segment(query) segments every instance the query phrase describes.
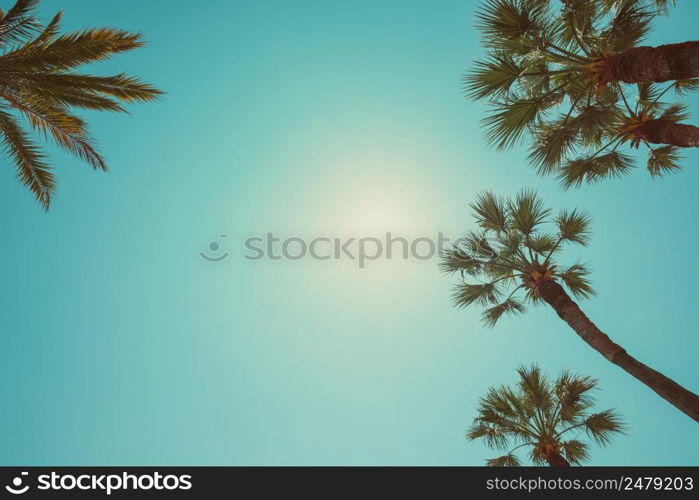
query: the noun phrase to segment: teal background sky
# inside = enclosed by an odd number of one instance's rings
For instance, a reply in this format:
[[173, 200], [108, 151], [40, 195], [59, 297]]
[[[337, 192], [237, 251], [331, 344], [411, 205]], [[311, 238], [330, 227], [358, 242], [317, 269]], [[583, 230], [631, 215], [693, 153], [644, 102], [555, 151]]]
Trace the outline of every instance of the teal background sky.
[[[484, 188], [510, 195], [525, 186], [536, 187], [552, 208], [581, 207], [594, 217], [592, 244], [569, 253], [590, 263], [598, 296], [582, 305], [595, 322], [636, 357], [697, 392], [699, 253], [699, 154], [687, 153], [683, 172], [655, 181], [641, 168], [625, 179], [562, 193], [553, 179], [539, 179], [526, 163], [524, 146], [501, 154], [484, 145], [480, 122], [486, 107], [463, 98], [460, 76], [481, 52], [473, 25], [474, 2], [445, 0], [287, 1], [211, 1], [182, 5], [167, 1], [43, 1], [42, 19], [64, 8], [64, 29], [107, 25], [144, 32], [149, 46], [90, 68], [104, 74], [126, 70], [168, 91], [160, 102], [130, 107], [131, 115], [85, 113], [112, 171], [98, 174], [77, 159], [50, 147], [59, 193], [48, 215], [17, 182], [7, 157], [0, 169], [0, 226], [3, 235], [2, 272], [0, 459], [3, 464], [415, 464], [478, 465], [493, 453], [463, 437], [476, 403], [490, 385], [514, 382], [516, 366], [539, 361], [552, 375], [564, 367], [600, 378], [599, 407], [618, 407], [631, 430], [607, 448], [591, 448], [594, 465], [699, 465], [697, 424], [584, 344], [550, 309], [534, 309], [519, 319], [504, 319], [493, 331], [481, 327], [478, 310], [455, 310], [450, 303], [451, 278], [440, 275], [434, 261], [376, 261], [360, 272], [352, 261], [244, 261], [243, 239], [270, 231], [281, 236], [361, 236], [388, 231], [407, 236], [459, 235], [473, 225], [467, 204]], [[659, 22], [649, 42], [656, 44], [695, 39], [699, 2], [684, 2]], [[198, 257], [221, 232], [229, 235], [221, 244], [231, 257], [215, 265]]]

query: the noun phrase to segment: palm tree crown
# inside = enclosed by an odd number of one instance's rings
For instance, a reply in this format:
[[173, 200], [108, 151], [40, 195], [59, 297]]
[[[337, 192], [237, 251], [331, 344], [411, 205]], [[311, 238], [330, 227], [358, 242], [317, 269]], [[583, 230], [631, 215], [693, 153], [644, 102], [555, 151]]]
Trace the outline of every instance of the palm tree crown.
[[564, 370], [554, 381], [548, 380], [537, 365], [528, 368], [522, 367], [518, 370], [519, 380], [515, 387], [491, 387], [485, 397], [480, 400], [477, 415], [467, 433], [469, 440], [482, 439], [489, 448], [497, 450], [507, 450], [507, 454], [485, 461], [488, 466], [521, 466], [520, 460], [514, 452], [520, 448], [529, 448], [529, 460], [536, 465], [548, 464], [556, 467], [582, 463], [589, 459], [588, 444], [579, 439], [581, 431], [600, 445], [608, 445], [615, 434], [623, 433], [625, 428], [618, 414], [612, 408], [594, 413], [595, 398], [590, 394], [597, 386], [597, 381], [589, 376], [576, 376]]
[[125, 74], [110, 76], [96, 76], [74, 73], [73, 69], [84, 64], [105, 59], [114, 54], [131, 50], [144, 45], [140, 35], [110, 28], [88, 29], [59, 35], [60, 11], [46, 26], [42, 26], [33, 15], [39, 0], [19, 0], [6, 12], [0, 10], [0, 129], [6, 152], [16, 165], [19, 178], [34, 194], [43, 207], [48, 209], [55, 190], [54, 176], [43, 155], [19, 122], [17, 114], [26, 119], [33, 129], [45, 135], [50, 134], [57, 144], [86, 161], [95, 169], [107, 170], [106, 163], [97, 150], [83, 120], [70, 112], [71, 107], [105, 111], [126, 111], [118, 102], [151, 101], [162, 93], [153, 87]]
[[505, 314], [517, 315], [525, 311], [524, 302], [549, 305], [581, 339], [609, 361], [617, 365], [696, 421], [699, 421], [699, 396], [668, 377], [641, 362], [612, 340], [591, 321], [567, 293], [564, 286], [577, 298], [586, 298], [595, 293], [587, 279], [588, 271], [584, 264], [563, 265], [559, 261], [561, 249], [568, 243], [586, 245], [589, 235], [589, 217], [575, 210], [564, 210], [554, 217], [532, 190], [523, 190], [515, 198], [503, 199], [489, 192], [482, 194], [472, 206], [480, 229], [455, 242], [453, 248], [445, 252], [440, 265], [446, 273], [459, 273], [462, 279], [456, 286], [453, 296], [456, 306], [480, 305], [486, 307], [481, 317], [487, 326], [492, 326]]
[[649, 149], [646, 166], [652, 176], [680, 169], [679, 147], [699, 146], [699, 128], [678, 123], [689, 117], [683, 105], [664, 101], [673, 90], [677, 96], [699, 88], [699, 79], [695, 78], [673, 81], [663, 88], [649, 80], [625, 86], [620, 78], [610, 77], [609, 67], [616, 60], [612, 56], [634, 50], [649, 31], [653, 18], [666, 11], [670, 1], [628, 0], [564, 0], [559, 3], [546, 0], [485, 0], [476, 14], [477, 22], [487, 54], [465, 77], [467, 95], [475, 99], [487, 99], [494, 109], [485, 120], [487, 138], [500, 149], [508, 148], [519, 142], [528, 133], [531, 137], [530, 163], [542, 174], [555, 174], [565, 188], [628, 174], [635, 165], [635, 157], [629, 153], [642, 144]]
[[[461, 307], [477, 304], [487, 307], [483, 313], [482, 319], [486, 325], [492, 326], [505, 314], [519, 314], [525, 311], [524, 300], [536, 305], [542, 301], [538, 289], [541, 280], [560, 280], [576, 297], [585, 298], [595, 293], [587, 278], [588, 271], [585, 265], [578, 262], [568, 266], [557, 263], [556, 258], [563, 246], [569, 243], [584, 245], [588, 242], [590, 218], [577, 210], [564, 210], [554, 217], [533, 191], [524, 190], [512, 199], [503, 199], [490, 192], [483, 192], [471, 206], [480, 230], [471, 232], [465, 237], [457, 241], [452, 249], [446, 251], [440, 266], [446, 273], [460, 273], [461, 279], [453, 294], [454, 304]], [[545, 223], [551, 223], [552, 227], [548, 232], [543, 230]]]

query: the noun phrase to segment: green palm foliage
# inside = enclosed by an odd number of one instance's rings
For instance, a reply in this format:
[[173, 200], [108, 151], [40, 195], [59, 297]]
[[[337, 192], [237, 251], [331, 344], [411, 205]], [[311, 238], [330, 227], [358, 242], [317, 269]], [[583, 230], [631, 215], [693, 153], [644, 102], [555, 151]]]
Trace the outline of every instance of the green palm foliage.
[[16, 165], [19, 178], [33, 193], [44, 208], [48, 209], [55, 191], [54, 175], [44, 156], [20, 121], [23, 117], [30, 127], [45, 137], [50, 135], [58, 145], [76, 155], [96, 169], [107, 170], [107, 166], [88, 131], [85, 121], [72, 113], [72, 108], [125, 112], [122, 103], [154, 100], [161, 92], [152, 86], [128, 75], [96, 76], [73, 72], [75, 68], [84, 64], [107, 59], [112, 55], [141, 47], [144, 43], [140, 35], [111, 28], [93, 28], [59, 35], [60, 12], [44, 27], [33, 16], [39, 0], [19, 0], [6, 12], [0, 11], [0, 132], [6, 152]]
[[456, 307], [476, 305], [483, 307], [482, 320], [486, 326], [492, 327], [505, 315], [517, 315], [525, 312], [525, 303], [550, 306], [565, 323], [586, 343], [610, 362], [614, 363], [693, 419], [699, 422], [699, 395], [693, 393], [666, 376], [633, 357], [621, 346], [614, 342], [588, 318], [567, 292], [566, 288], [574, 297], [583, 299], [595, 294], [588, 278], [588, 268], [581, 262], [563, 264], [561, 250], [568, 244], [587, 245], [590, 222], [588, 216], [576, 210], [563, 210], [554, 215], [531, 190], [523, 190], [513, 198], [501, 198], [487, 191], [471, 205], [479, 229], [454, 242], [453, 248], [444, 252], [440, 265], [443, 271], [460, 275], [461, 279], [454, 289], [453, 298]]
[[597, 388], [597, 380], [588, 376], [578, 376], [564, 370], [555, 380], [549, 380], [537, 365], [518, 368], [519, 381], [515, 387], [502, 386], [490, 388], [486, 396], [480, 399], [476, 416], [466, 435], [471, 440], [482, 439], [490, 449], [506, 451], [504, 455], [486, 461], [487, 466], [520, 466], [521, 462], [515, 451], [521, 448], [529, 448], [529, 461], [536, 465], [548, 464], [556, 466], [577, 465], [589, 460], [589, 445], [581, 438], [588, 438], [600, 445], [608, 445], [616, 434], [624, 433], [625, 427], [616, 411], [612, 410], [594, 411], [595, 400], [591, 393]]
[[470, 98], [487, 100], [493, 110], [484, 120], [488, 142], [500, 149], [510, 148], [527, 137], [531, 138], [529, 160], [541, 175], [555, 174], [565, 188], [626, 175], [637, 165], [637, 155], [631, 151], [643, 145], [648, 153], [645, 164], [651, 175], [657, 176], [680, 169], [680, 147], [698, 145], [699, 129], [686, 125], [685, 129], [668, 134], [666, 129], [688, 118], [686, 107], [667, 99], [699, 88], [699, 79], [672, 81], [663, 87], [655, 83], [625, 84], [619, 80], [606, 81], [603, 74], [605, 58], [610, 54], [626, 51], [639, 45], [649, 31], [654, 17], [667, 11], [670, 1], [628, 0], [485, 0], [476, 13], [477, 27], [487, 54], [485, 59], [478, 61], [465, 77], [465, 91]]
[[452, 249], [446, 250], [439, 267], [447, 273], [459, 273], [462, 281], [456, 286], [453, 296], [454, 304], [461, 307], [477, 304], [486, 307], [481, 317], [486, 326], [493, 326], [504, 314], [517, 315], [525, 311], [525, 303], [536, 304], [542, 303], [537, 284], [542, 280], [560, 280], [576, 297], [585, 298], [595, 294], [587, 277], [588, 271], [586, 264], [578, 262], [567, 265], [556, 261], [565, 244], [585, 245], [588, 241], [590, 218], [577, 210], [564, 210], [554, 216], [532, 190], [524, 190], [512, 199], [503, 199], [490, 192], [483, 192], [471, 206], [480, 229], [469, 233], [463, 238], [457, 241]]

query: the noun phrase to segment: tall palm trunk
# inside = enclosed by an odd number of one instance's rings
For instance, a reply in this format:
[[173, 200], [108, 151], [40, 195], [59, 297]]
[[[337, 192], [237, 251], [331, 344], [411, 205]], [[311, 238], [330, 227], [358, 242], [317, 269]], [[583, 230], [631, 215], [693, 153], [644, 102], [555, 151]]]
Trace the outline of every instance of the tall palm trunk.
[[636, 47], [609, 55], [604, 59], [605, 72], [603, 84], [610, 81], [621, 81], [629, 83], [658, 82], [689, 79], [699, 77], [699, 41], [688, 41], [688, 42], [664, 45], [654, 47], [646, 46]]
[[668, 120], [660, 119], [651, 119], [643, 122], [635, 131], [649, 143], [666, 144], [681, 147], [699, 147], [699, 127], [683, 124], [679, 124]]
[[570, 467], [570, 464], [560, 453], [554, 452], [546, 455], [545, 454], [546, 460], [551, 467]]
[[696, 421], [699, 421], [699, 396], [684, 388], [672, 380], [635, 359], [631, 356], [620, 346], [615, 343], [590, 320], [557, 282], [549, 279], [541, 279], [537, 284], [540, 295], [575, 332], [586, 342], [611, 362], [617, 365], [642, 382], [662, 397]]

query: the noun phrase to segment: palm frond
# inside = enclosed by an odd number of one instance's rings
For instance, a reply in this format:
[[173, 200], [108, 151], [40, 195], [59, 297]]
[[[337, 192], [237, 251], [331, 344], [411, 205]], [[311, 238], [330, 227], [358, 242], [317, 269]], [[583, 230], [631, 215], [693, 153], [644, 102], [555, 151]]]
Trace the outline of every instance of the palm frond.
[[625, 428], [619, 415], [611, 409], [596, 413], [588, 412], [594, 405], [594, 398], [589, 394], [595, 389], [597, 382], [593, 377], [576, 375], [564, 370], [553, 382], [547, 378], [538, 365], [523, 366], [518, 369], [519, 379], [516, 386], [494, 386], [489, 388], [487, 394], [478, 401], [477, 414], [466, 435], [470, 440], [481, 439], [489, 448], [497, 450], [509, 450], [506, 455], [488, 460], [488, 464], [499, 466], [506, 465], [515, 451], [523, 447], [529, 447], [529, 459], [535, 465], [545, 465], [551, 450], [559, 450], [573, 465], [589, 460], [588, 445], [575, 436], [567, 437], [568, 432], [578, 434], [583, 428], [590, 437], [600, 444], [607, 444], [616, 433], [624, 432]]
[[512, 57], [496, 55], [485, 61], [476, 61], [474, 70], [470, 72], [464, 77], [465, 89], [467, 96], [476, 99], [481, 99], [487, 97], [492, 97], [497, 98], [507, 94], [512, 86], [522, 74], [524, 70], [518, 66], [517, 62]]
[[546, 456], [544, 454], [540, 446], [535, 446], [530, 449], [529, 454], [529, 458], [533, 465], [538, 466], [543, 466], [547, 464]]
[[646, 82], [637, 85], [638, 93], [638, 101], [639, 109], [648, 112], [654, 110], [661, 105], [658, 101], [661, 96], [661, 92], [658, 88], [657, 84]]
[[517, 370], [519, 377], [518, 386], [521, 392], [527, 400], [531, 401], [536, 408], [543, 411], [548, 410], [552, 404], [552, 396], [550, 384], [542, 372], [541, 367], [535, 364], [530, 366], [520, 366]]
[[508, 211], [513, 229], [517, 230], [526, 235], [530, 235], [535, 228], [545, 222], [550, 212], [545, 206], [542, 200], [535, 194], [534, 190], [526, 189], [519, 192], [513, 201], [508, 206]]
[[603, 179], [621, 177], [629, 173], [633, 166], [633, 161], [631, 157], [623, 153], [616, 151], [612, 151], [603, 155], [583, 157], [567, 161], [560, 169], [558, 176], [559, 181], [564, 189], [580, 186], [583, 182], [594, 183]]
[[587, 0], [569, 0], [563, 2], [561, 16], [560, 15], [561, 28], [559, 31], [559, 38], [564, 46], [571, 47], [581, 50], [586, 53], [594, 42], [596, 35], [595, 23], [598, 19], [598, 6]]
[[534, 234], [523, 244], [537, 254], [542, 255], [547, 255], [552, 252], [555, 252], [558, 238], [552, 234]]
[[[596, 148], [600, 147], [604, 139], [611, 139], [618, 130], [621, 125], [618, 115], [622, 113], [618, 109], [615, 113], [615, 106], [606, 105], [597, 105], [593, 104], [581, 107], [574, 119], [577, 136], [580, 145], [587, 147], [592, 147]], [[609, 86], [606, 88], [613, 88]]]
[[567, 460], [572, 464], [579, 465], [589, 459], [588, 445], [581, 441], [572, 439], [564, 442], [561, 445], [563, 452]]
[[588, 376], [579, 376], [572, 374], [569, 370], [564, 370], [558, 377], [554, 383], [554, 391], [559, 408], [558, 416], [561, 422], [574, 425], [580, 423], [581, 419], [585, 417], [585, 412], [594, 405], [595, 399], [591, 396], [591, 392], [597, 387], [597, 380]]
[[477, 419], [467, 432], [467, 438], [470, 440], [483, 439], [487, 446], [492, 449], [502, 449], [507, 445], [508, 437], [504, 432], [494, 426], [480, 422]]
[[50, 105], [40, 100], [33, 102], [22, 102], [14, 96], [6, 94], [0, 94], [14, 107], [27, 117], [34, 128], [45, 134], [49, 132], [60, 146], [88, 162], [94, 169], [107, 170], [107, 165], [92, 143], [92, 139], [86, 131], [84, 122], [80, 119], [67, 113], [59, 107]]
[[675, 81], [673, 86], [676, 93], [680, 96], [686, 96], [689, 92], [693, 92], [699, 90], [699, 78], [692, 79], [684, 80], [679, 80]]
[[500, 457], [489, 459], [486, 460], [486, 467], [514, 467], [519, 466], [522, 464], [515, 454], [508, 454]]
[[493, 144], [500, 150], [508, 149], [521, 140], [523, 134], [530, 127], [534, 126], [539, 114], [554, 103], [549, 98], [538, 97], [526, 99], [517, 99], [510, 102], [502, 102], [496, 106], [495, 111], [485, 118], [483, 122], [486, 128], [486, 136], [489, 143]]
[[462, 249], [455, 247], [454, 248], [445, 250], [442, 258], [440, 261], [439, 266], [442, 271], [447, 274], [458, 272], [465, 273], [471, 275], [476, 275], [482, 270], [483, 262], [475, 258], [470, 254]]
[[572, 292], [575, 297], [583, 299], [596, 295], [596, 293], [592, 287], [590, 282], [587, 277], [589, 273], [589, 271], [584, 264], [575, 264], [561, 271], [558, 275], [563, 281], [568, 289]]
[[556, 219], [556, 223], [558, 227], [560, 238], [564, 240], [574, 242], [583, 245], [587, 244], [590, 234], [590, 228], [591, 220], [589, 216], [580, 212], [576, 208], [571, 211], [567, 210], [562, 210]]
[[48, 43], [58, 35], [59, 29], [59, 24], [62, 18], [62, 11], [59, 11], [39, 34], [39, 35], [29, 42], [24, 45], [24, 50], [25, 50], [31, 47], [40, 47]]
[[15, 117], [4, 110], [14, 110], [29, 122], [33, 128], [45, 137], [51, 136], [58, 145], [89, 163], [93, 168], [106, 170], [106, 163], [97, 149], [84, 121], [71, 113], [73, 108], [79, 108], [104, 111], [125, 111], [120, 102], [148, 102], [163, 94], [157, 88], [123, 73], [112, 76], [98, 76], [75, 74], [71, 70], [79, 65], [106, 59], [112, 55], [137, 48], [145, 44], [139, 34], [110, 28], [80, 30], [60, 35], [61, 11], [44, 26], [35, 19], [34, 12], [39, 0], [17, 0], [8, 12], [0, 11], [0, 99], [4, 102], [2, 119], [6, 150], [18, 166], [22, 182], [29, 186], [44, 207], [48, 207], [55, 188], [53, 177], [39, 150], [20, 127]]
[[475, 15], [476, 27], [481, 33], [487, 46], [496, 47], [502, 47], [503, 41], [526, 38], [528, 34], [542, 32], [543, 28], [541, 15], [543, 11], [535, 2], [524, 0], [486, 0], [479, 5]]
[[502, 386], [500, 387], [491, 387], [485, 397], [480, 400], [480, 405], [479, 410], [481, 414], [480, 419], [498, 427], [508, 429], [512, 428], [512, 419], [521, 417], [523, 404], [518, 395], [508, 387]]
[[458, 248], [484, 263], [490, 262], [497, 258], [498, 252], [492, 247], [489, 236], [486, 231], [470, 231], [463, 237], [455, 240], [454, 245], [457, 249]]
[[515, 316], [521, 314], [526, 310], [523, 304], [514, 298], [508, 298], [503, 302], [485, 310], [482, 314], [482, 322], [488, 327], [493, 327], [502, 316], [506, 313]]
[[48, 73], [28, 77], [36, 85], [43, 90], [60, 89], [75, 93], [87, 94], [91, 96], [99, 94], [111, 96], [123, 102], [148, 102], [157, 98], [164, 93], [147, 83], [122, 73], [112, 76], [97, 76], [68, 73]]
[[60, 36], [38, 46], [29, 42], [24, 46], [0, 56], [0, 63], [17, 71], [60, 71], [76, 67], [88, 63], [106, 59], [114, 54], [131, 50], [143, 46], [144, 42], [139, 34], [110, 28], [90, 29], [70, 33]]
[[645, 38], [649, 31], [654, 14], [643, 2], [635, 1], [625, 1], [619, 4], [607, 30], [603, 31], [600, 35], [600, 39], [604, 41], [604, 47], [607, 52], [618, 52], [626, 50], [637, 45]]
[[55, 181], [49, 167], [45, 162], [43, 156], [21, 128], [14, 117], [5, 111], [0, 110], [0, 134], [2, 134], [5, 151], [16, 164], [21, 182], [29, 188], [43, 207], [47, 210], [51, 202], [52, 197], [55, 191]]
[[[524, 237], [517, 231], [509, 230], [500, 234], [499, 234], [494, 243], [496, 250], [496, 258], [492, 262], [494, 265], [513, 264], [518, 261], [519, 253], [524, 242]], [[509, 272], [515, 269], [515, 265], [510, 265]]]
[[687, 120], [690, 116], [686, 105], [680, 104], [674, 103], [676, 104], [671, 104], [666, 107], [659, 116], [658, 119], [671, 121], [674, 122], [681, 122]]
[[585, 421], [585, 429], [587, 434], [596, 441], [599, 445], [604, 446], [609, 444], [614, 434], [622, 433], [626, 433], [626, 428], [620, 417], [615, 411], [610, 409], [597, 413], [593, 414], [587, 417]]
[[500, 291], [496, 284], [492, 283], [474, 284], [464, 282], [457, 284], [452, 295], [454, 304], [458, 307], [465, 307], [475, 303], [482, 305], [492, 304], [497, 303], [500, 296]]
[[0, 85], [4, 85], [8, 93], [14, 86], [23, 88], [19, 94], [15, 93], [16, 99], [22, 99], [23, 101], [42, 102], [46, 105], [62, 108], [73, 107], [93, 110], [122, 112], [126, 111], [118, 102], [100, 95], [86, 91], [75, 90], [54, 86], [45, 86], [37, 81], [41, 76], [30, 77], [15, 75], [11, 84], [7, 84], [8, 79], [0, 75]]
[[0, 17], [0, 46], [4, 46], [18, 43], [30, 37], [40, 29], [41, 25], [32, 14], [40, 0], [17, 0], [12, 8], [5, 14]]
[[501, 199], [493, 193], [488, 190], [479, 195], [475, 202], [470, 205], [475, 214], [477, 224], [486, 230], [505, 231], [508, 224], [505, 205]]
[[653, 177], [657, 177], [667, 173], [681, 169], [680, 161], [681, 159], [679, 148], [669, 145], [653, 148], [649, 148], [649, 155], [647, 163], [648, 170]]
[[550, 173], [558, 167], [563, 159], [574, 147], [578, 140], [578, 134], [579, 128], [573, 120], [567, 120], [565, 117], [559, 120], [543, 123], [534, 129], [532, 133], [533, 139], [532, 145], [530, 149], [529, 160], [536, 169], [540, 175], [545, 175]]

